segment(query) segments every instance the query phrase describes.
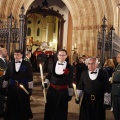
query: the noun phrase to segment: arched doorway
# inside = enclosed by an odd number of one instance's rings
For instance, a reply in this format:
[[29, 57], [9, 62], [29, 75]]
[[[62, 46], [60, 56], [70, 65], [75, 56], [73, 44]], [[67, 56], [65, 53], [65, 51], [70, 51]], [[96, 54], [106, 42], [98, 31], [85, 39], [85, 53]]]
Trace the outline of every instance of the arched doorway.
[[[64, 48], [68, 47], [64, 45], [65, 41], [67, 42], [68, 32], [67, 34], [68, 25], [68, 17], [69, 11], [67, 8], [67, 13], [66, 10], [67, 7], [63, 9], [64, 12], [59, 11], [60, 9], [59, 7], [58, 11], [56, 5], [55, 7], [56, 7], [54, 11], [54, 5], [53, 7], [51, 4], [52, 8], [48, 7], [48, 4], [46, 0], [43, 2], [41, 7], [39, 6], [36, 7], [35, 4], [37, 4], [38, 5], [36, 1], [33, 3], [31, 5], [26, 13], [26, 27], [28, 40], [27, 43], [27, 45], [29, 40], [30, 42], [32, 38], [32, 40], [34, 45], [36, 45], [40, 46], [42, 42], [47, 42], [50, 47], [52, 46], [52, 49], [56, 51], [59, 49]], [[66, 15], [61, 14], [64, 13], [66, 12]], [[65, 6], [62, 1], [60, 2]], [[66, 26], [67, 24], [67, 27], [64, 26]], [[65, 28], [65, 33], [64, 31]], [[64, 44], [63, 42], [64, 39]]]
[[[63, 48], [67, 49], [67, 41], [69, 30], [68, 32], [69, 18], [70, 14], [69, 11], [65, 5], [61, 0], [58, 3], [54, 0], [53, 0], [52, 5], [50, 0], [50, 7], [48, 6], [49, 0], [47, 4], [47, 0], [44, 0], [44, 2], [41, 2], [37, 0], [34, 0], [36, 1], [32, 3], [29, 8], [26, 12], [26, 22], [27, 40], [26, 42], [28, 50], [31, 49], [30, 45], [31, 47], [32, 45], [32, 52], [34, 56], [36, 56], [35, 60], [37, 61], [39, 55], [35, 52], [41, 51], [45, 49], [45, 54], [46, 52], [48, 57], [48, 49], [53, 50], [51, 51], [56, 51]], [[39, 5], [41, 6], [38, 6]], [[70, 41], [69, 42], [70, 44]], [[70, 51], [71, 53], [71, 50]]]

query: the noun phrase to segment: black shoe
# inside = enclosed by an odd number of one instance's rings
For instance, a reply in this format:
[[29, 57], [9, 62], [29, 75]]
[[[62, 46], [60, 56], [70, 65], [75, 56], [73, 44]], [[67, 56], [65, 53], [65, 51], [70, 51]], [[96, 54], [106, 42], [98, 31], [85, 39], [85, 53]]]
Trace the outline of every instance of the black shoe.
[[0, 114], [0, 118], [3, 118], [4, 116], [4, 111], [1, 111]]

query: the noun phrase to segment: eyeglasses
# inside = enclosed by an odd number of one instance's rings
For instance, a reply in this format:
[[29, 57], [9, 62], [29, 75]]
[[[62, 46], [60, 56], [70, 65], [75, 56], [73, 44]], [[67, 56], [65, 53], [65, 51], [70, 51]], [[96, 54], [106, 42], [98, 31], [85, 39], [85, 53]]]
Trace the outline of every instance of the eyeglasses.
[[57, 54], [59, 55], [57, 56], [67, 56], [65, 55]]

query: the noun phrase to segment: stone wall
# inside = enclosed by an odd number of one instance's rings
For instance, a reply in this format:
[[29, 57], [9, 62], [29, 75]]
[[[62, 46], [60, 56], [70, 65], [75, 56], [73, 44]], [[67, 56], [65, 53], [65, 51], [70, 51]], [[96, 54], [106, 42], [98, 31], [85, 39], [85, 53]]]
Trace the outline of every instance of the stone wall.
[[[70, 45], [72, 50], [72, 44], [73, 46], [76, 42], [77, 52], [80, 54], [84, 54], [89, 55], [96, 56], [97, 52], [96, 50], [97, 44], [96, 45], [97, 39], [97, 33], [100, 28], [100, 26], [102, 23], [102, 19], [104, 15], [106, 16], [107, 20], [107, 25], [109, 26], [113, 25], [115, 28], [118, 35], [120, 34], [120, 24], [119, 26], [120, 15], [119, 17], [120, 12], [118, 8], [118, 0], [62, 0], [63, 2], [67, 7], [70, 12], [72, 20], [72, 32], [71, 39], [72, 39], [69, 44]], [[29, 7], [33, 2], [35, 0], [1, 0], [0, 9], [0, 19], [6, 19], [11, 12], [12, 11], [14, 18], [18, 20], [18, 17], [17, 17], [20, 13], [20, 8], [24, 3], [25, 8], [25, 12], [27, 11]], [[48, 0], [49, 3], [50, 0]], [[58, 2], [54, 3], [57, 4], [57, 3]]]

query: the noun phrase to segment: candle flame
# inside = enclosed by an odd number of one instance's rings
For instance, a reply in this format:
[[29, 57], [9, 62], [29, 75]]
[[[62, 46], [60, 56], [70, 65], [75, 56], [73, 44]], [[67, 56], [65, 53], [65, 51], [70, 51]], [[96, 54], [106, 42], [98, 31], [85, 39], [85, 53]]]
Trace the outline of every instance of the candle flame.
[[75, 86], [77, 85], [73, 83], [73, 86]]
[[19, 84], [21, 85], [19, 86], [23, 88], [23, 85]]
[[76, 84], [73, 83], [73, 86], [75, 94], [76, 99], [78, 100], [77, 92], [76, 88]]
[[25, 91], [28, 95], [29, 93], [24, 86], [20, 84], [20, 86], [24, 91], [24, 93]]

